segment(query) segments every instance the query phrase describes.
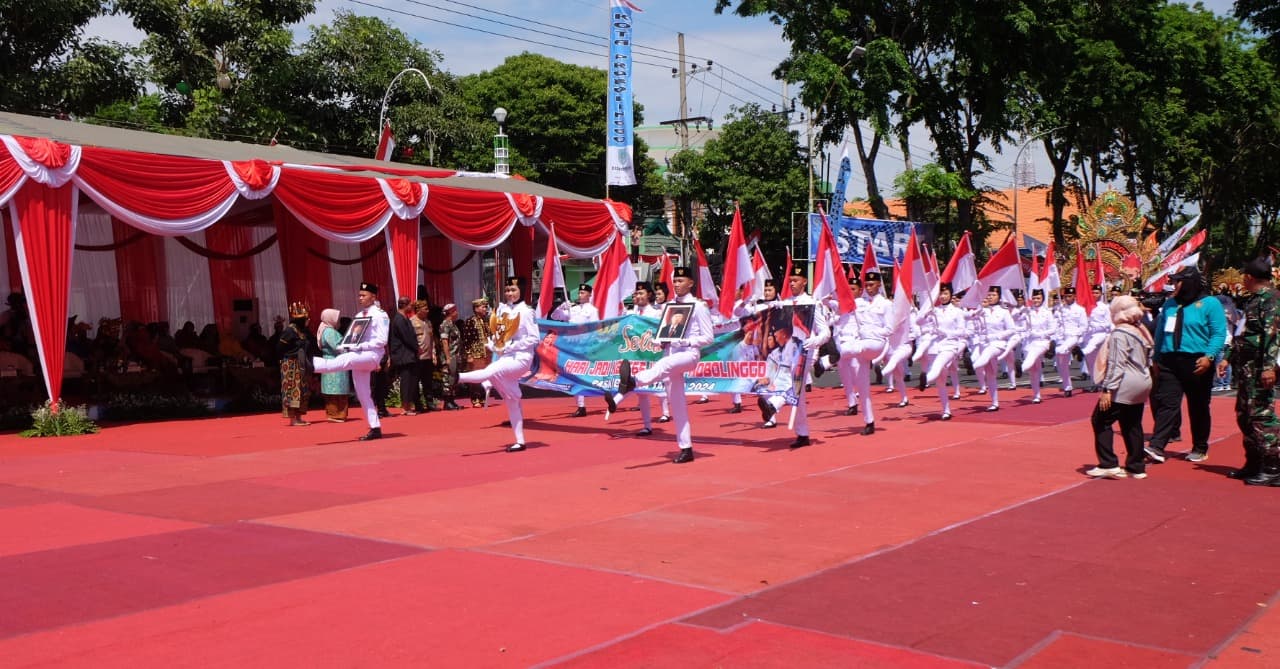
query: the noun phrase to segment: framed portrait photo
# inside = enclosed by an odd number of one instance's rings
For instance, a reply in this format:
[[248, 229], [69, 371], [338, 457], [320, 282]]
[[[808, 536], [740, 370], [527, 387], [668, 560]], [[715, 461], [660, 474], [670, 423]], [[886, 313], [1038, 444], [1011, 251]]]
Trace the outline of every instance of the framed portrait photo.
[[691, 303], [680, 303], [668, 302], [664, 306], [656, 336], [654, 341], [660, 343], [681, 341], [685, 338], [695, 305]]
[[345, 335], [340, 343], [340, 346], [355, 345], [360, 343], [363, 339], [366, 331], [369, 327], [371, 323], [371, 317], [359, 317], [352, 320]]

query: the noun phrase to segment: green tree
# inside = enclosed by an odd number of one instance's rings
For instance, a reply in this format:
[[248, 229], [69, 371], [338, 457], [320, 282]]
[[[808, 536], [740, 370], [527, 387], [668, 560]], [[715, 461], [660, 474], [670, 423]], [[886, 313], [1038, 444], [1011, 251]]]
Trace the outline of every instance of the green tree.
[[[760, 249], [771, 266], [782, 266], [788, 246], [792, 243], [792, 212], [805, 210], [807, 203], [808, 164], [800, 147], [798, 133], [788, 129], [786, 118], [750, 104], [734, 110], [716, 138], [707, 142], [701, 151], [690, 150], [677, 153], [670, 162], [668, 196], [695, 200], [705, 206], [705, 220], [698, 230], [700, 241], [709, 253], [722, 258], [736, 202], [740, 206], [746, 231], [754, 229], [761, 231]], [[807, 228], [797, 231], [799, 244], [806, 244]], [[806, 248], [794, 249], [797, 256], [803, 256]]]
[[159, 85], [169, 108], [167, 122], [184, 128], [189, 134], [266, 141], [283, 128], [289, 136], [303, 135], [306, 119], [289, 117], [291, 84], [295, 70], [290, 66], [293, 38], [288, 26], [299, 22], [314, 11], [315, 0], [279, 0], [272, 2], [235, 2], [155, 0], [115, 0], [118, 10], [132, 17], [134, 26], [148, 34], [141, 46], [149, 60], [150, 78]]
[[934, 162], [915, 169], [905, 170], [895, 178], [894, 185], [898, 196], [905, 201], [908, 220], [935, 224], [935, 241], [938, 248], [951, 248], [951, 242], [959, 238], [954, 229], [954, 202], [975, 198], [976, 193], [965, 185], [958, 175], [948, 172]]
[[38, 3], [21, 0], [0, 0], [0, 108], [27, 113], [49, 113], [88, 114], [99, 106], [135, 96], [142, 87], [142, 79], [134, 53], [123, 45], [97, 40], [83, 40], [80, 34], [87, 22], [105, 12], [102, 0], [54, 0]]
[[[377, 124], [386, 90], [396, 76], [409, 67], [420, 70], [430, 82], [430, 89], [421, 76], [406, 72], [391, 90], [387, 110], [400, 150], [399, 161], [446, 164], [452, 147], [470, 146], [487, 140], [487, 129], [481, 120], [471, 116], [456, 77], [440, 69], [441, 53], [426, 48], [383, 20], [340, 11], [330, 24], [312, 28], [310, 38], [301, 46], [298, 56], [291, 60], [293, 115], [307, 120], [308, 141], [319, 141], [334, 152], [372, 156], [379, 138]], [[405, 149], [412, 150], [413, 156], [407, 156]]]
[[[509, 112], [503, 130], [509, 136], [512, 171], [540, 183], [592, 197], [605, 196], [605, 148], [606, 72], [602, 69], [568, 64], [542, 55], [527, 53], [509, 57], [495, 69], [461, 78], [460, 85], [472, 118], [488, 119], [488, 137], [496, 133], [498, 125], [492, 119], [493, 110], [501, 106]], [[661, 209], [660, 191], [653, 190], [657, 165], [648, 157], [645, 144], [638, 138], [635, 143], [637, 187], [611, 187], [610, 198], [626, 202], [637, 210]], [[459, 146], [450, 154], [460, 167], [485, 171], [493, 168], [492, 145], [487, 141], [470, 146]], [[642, 124], [643, 107], [635, 104], [635, 124]]]

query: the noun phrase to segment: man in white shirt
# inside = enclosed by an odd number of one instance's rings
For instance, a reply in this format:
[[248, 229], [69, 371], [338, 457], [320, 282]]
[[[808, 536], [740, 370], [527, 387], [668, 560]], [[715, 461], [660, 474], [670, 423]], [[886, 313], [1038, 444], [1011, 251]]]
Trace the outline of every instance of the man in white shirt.
[[1070, 365], [1074, 348], [1080, 345], [1088, 330], [1089, 316], [1081, 305], [1075, 302], [1075, 288], [1066, 286], [1062, 292], [1062, 302], [1058, 310], [1058, 328], [1055, 340], [1056, 354], [1056, 366], [1062, 381], [1062, 388], [1066, 397], [1072, 397], [1073, 387]]
[[863, 294], [855, 299], [858, 328], [858, 340], [848, 345], [847, 349], [858, 362], [853, 368], [853, 377], [856, 391], [861, 399], [864, 425], [861, 435], [871, 435], [875, 433], [874, 414], [870, 392], [870, 376], [874, 363], [887, 355], [888, 341], [892, 330], [889, 324], [892, 303], [881, 293], [882, 277], [878, 271], [870, 271], [865, 274]]
[[[591, 303], [592, 289], [590, 285], [584, 283], [579, 286], [576, 302], [564, 302], [551, 313], [549, 319], [563, 321], [573, 324], [577, 324], [593, 322], [600, 320], [598, 309]], [[585, 417], [587, 413], [585, 405], [585, 395], [575, 395], [577, 408], [571, 417]]]
[[967, 326], [968, 317], [964, 309], [953, 303], [952, 287], [950, 283], [942, 282], [939, 288], [938, 302], [929, 313], [933, 324], [932, 328], [935, 333], [929, 354], [933, 357], [926, 376], [926, 383], [936, 383], [942, 409], [941, 420], [951, 420], [950, 403], [951, 397], [947, 391], [947, 380], [953, 376], [964, 352], [968, 335]]
[[1027, 324], [1023, 343], [1025, 358], [1022, 365], [1022, 371], [1028, 375], [1033, 395], [1032, 403], [1037, 404], [1041, 403], [1041, 389], [1043, 377], [1043, 358], [1051, 346], [1056, 328], [1055, 318], [1050, 308], [1044, 303], [1044, 291], [1040, 289], [1031, 290], [1031, 304], [1026, 313]]
[[369, 323], [356, 342], [343, 344], [341, 348], [347, 351], [331, 359], [313, 357], [313, 366], [316, 373], [351, 371], [354, 388], [369, 427], [368, 433], [360, 438], [363, 442], [382, 438], [378, 413], [371, 391], [371, 373], [379, 368], [388, 343], [390, 320], [388, 314], [377, 305], [378, 285], [365, 282], [360, 284], [357, 299], [359, 308], [352, 319], [369, 318]]
[[[651, 286], [646, 282], [637, 282], [635, 291], [633, 295], [633, 305], [628, 313], [654, 319], [655, 321], [660, 320], [663, 310], [653, 304], [654, 292]], [[651, 399], [648, 393], [637, 393], [636, 398], [642, 421], [642, 429], [637, 432], [637, 436], [648, 436], [652, 434]]]
[[503, 303], [498, 306], [496, 313], [497, 324], [486, 347], [499, 356], [483, 369], [462, 373], [459, 377], [460, 383], [481, 383], [489, 380], [504, 400], [515, 439], [514, 443], [505, 449], [509, 452], [517, 452], [526, 450], [523, 430], [522, 395], [519, 380], [530, 370], [535, 350], [541, 339], [534, 310], [521, 300], [520, 277], [508, 277], [503, 288]]
[[685, 391], [685, 374], [693, 372], [700, 360], [700, 349], [711, 344], [714, 338], [712, 320], [707, 306], [691, 294], [696, 284], [695, 273], [686, 267], [674, 268], [673, 288], [675, 295], [672, 302], [694, 305], [683, 340], [664, 344], [664, 357], [633, 376], [630, 361], [624, 359], [620, 364], [619, 393], [605, 396], [611, 413], [616, 411], [617, 403], [637, 387], [661, 381], [666, 382], [672, 417], [676, 426], [676, 439], [681, 453], [672, 461], [677, 464], [692, 462], [694, 457]]
[[1093, 286], [1092, 291], [1096, 305], [1089, 314], [1088, 329], [1082, 341], [1081, 348], [1087, 373], [1091, 381], [1090, 392], [1096, 392], [1101, 381], [1096, 375], [1095, 363], [1101, 349], [1106, 342], [1114, 327], [1112, 322], [1109, 304], [1100, 286]]
[[999, 369], [999, 362], [1011, 355], [1015, 348], [1016, 327], [1009, 312], [1001, 303], [1001, 288], [993, 285], [989, 290], [984, 306], [979, 312], [984, 336], [982, 346], [973, 354], [972, 363], [981, 378], [985, 378], [985, 385], [990, 396], [989, 412], [998, 411]]
[[[834, 315], [830, 327], [831, 337], [834, 338], [839, 357], [835, 364], [845, 394], [847, 409], [844, 415], [853, 416], [858, 414], [861, 395], [858, 383], [859, 373], [858, 369], [862, 364], [857, 356], [860, 341], [858, 313], [857, 308], [847, 313]], [[855, 275], [848, 278], [848, 284], [856, 302], [862, 295], [862, 285], [860, 279]], [[818, 362], [824, 367], [829, 367], [829, 360], [824, 358]]]

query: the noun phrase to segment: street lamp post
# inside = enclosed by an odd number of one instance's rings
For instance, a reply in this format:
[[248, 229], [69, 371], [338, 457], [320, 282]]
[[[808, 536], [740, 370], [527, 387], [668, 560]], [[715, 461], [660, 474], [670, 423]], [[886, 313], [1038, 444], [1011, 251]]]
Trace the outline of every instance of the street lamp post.
[[1023, 151], [1034, 141], [1045, 136], [1064, 129], [1066, 127], [1058, 127], [1037, 133], [1026, 139], [1020, 147], [1015, 157], [1013, 173], [1013, 225], [1015, 240], [1018, 232], [1018, 197], [1019, 193], [1018, 170], [1018, 166]]
[[507, 110], [501, 106], [493, 111], [493, 116], [498, 123], [498, 131], [494, 138], [494, 174], [505, 175], [510, 175], [508, 138], [505, 134], [503, 125], [507, 116]]
[[[416, 68], [405, 68], [398, 73], [391, 81], [388, 85], [383, 98], [380, 110], [380, 116], [376, 132], [381, 133], [385, 125], [390, 96], [395, 85], [404, 75], [411, 73], [420, 76], [426, 85], [429, 91], [433, 90], [430, 82], [425, 73]], [[429, 162], [434, 163], [433, 146]]]

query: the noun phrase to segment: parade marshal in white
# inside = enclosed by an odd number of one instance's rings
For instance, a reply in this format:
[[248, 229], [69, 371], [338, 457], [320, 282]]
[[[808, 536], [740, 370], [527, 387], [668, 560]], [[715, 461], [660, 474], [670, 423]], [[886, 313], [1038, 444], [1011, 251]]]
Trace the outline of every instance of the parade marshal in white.
[[694, 460], [684, 381], [685, 374], [692, 372], [700, 360], [700, 349], [711, 344], [713, 340], [713, 324], [707, 305], [693, 296], [692, 291], [696, 284], [693, 272], [687, 267], [676, 267], [672, 284], [675, 295], [673, 303], [693, 305], [693, 310], [682, 340], [665, 343], [663, 347], [663, 357], [648, 368], [632, 375], [629, 360], [621, 361], [619, 373], [619, 393], [605, 396], [611, 414], [625, 395], [638, 387], [661, 381], [666, 383], [680, 453], [673, 461], [678, 464]]
[[459, 375], [459, 383], [481, 383], [489, 380], [503, 398], [516, 441], [505, 449], [509, 452], [518, 452], [526, 449], [523, 430], [522, 395], [519, 380], [530, 371], [535, 349], [541, 339], [534, 311], [521, 298], [521, 283], [519, 277], [508, 277], [503, 288], [503, 301], [492, 320], [494, 326], [490, 341], [485, 346], [495, 354], [495, 359], [483, 369], [465, 372]]
[[369, 323], [358, 342], [350, 343], [345, 342], [338, 347], [347, 351], [331, 359], [312, 357], [314, 372], [325, 373], [351, 371], [354, 388], [370, 429], [360, 440], [373, 440], [382, 438], [380, 422], [371, 391], [371, 373], [380, 366], [388, 341], [390, 318], [377, 303], [378, 285], [367, 282], [360, 284], [357, 299], [360, 309], [352, 319], [369, 318]]

